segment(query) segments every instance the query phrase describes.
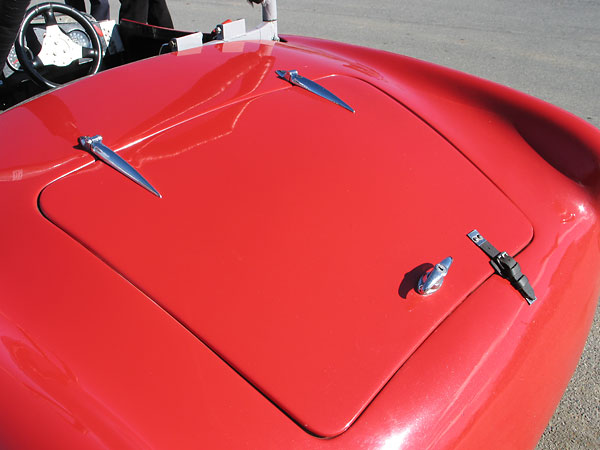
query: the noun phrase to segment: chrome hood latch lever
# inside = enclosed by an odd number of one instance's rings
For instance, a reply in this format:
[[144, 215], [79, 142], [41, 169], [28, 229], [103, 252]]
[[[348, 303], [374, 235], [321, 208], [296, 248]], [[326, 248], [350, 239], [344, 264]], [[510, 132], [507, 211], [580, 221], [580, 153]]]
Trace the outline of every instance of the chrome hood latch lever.
[[354, 109], [338, 97], [317, 83], [309, 79], [298, 74], [297, 70], [284, 71], [282, 70], [275, 70], [278, 77], [287, 81], [293, 85], [307, 90], [344, 108], [353, 113], [355, 112]]
[[102, 136], [98, 135], [92, 137], [86, 136], [82, 136], [78, 139], [80, 146], [91, 154], [134, 182], [158, 197], [162, 199], [162, 196], [141, 174], [126, 161], [102, 142]]

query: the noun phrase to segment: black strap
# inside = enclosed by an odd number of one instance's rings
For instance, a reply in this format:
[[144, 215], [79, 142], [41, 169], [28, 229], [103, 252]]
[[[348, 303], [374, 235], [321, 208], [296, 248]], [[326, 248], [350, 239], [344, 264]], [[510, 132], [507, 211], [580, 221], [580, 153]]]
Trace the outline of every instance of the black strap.
[[527, 277], [522, 272], [519, 263], [511, 256], [504, 252], [500, 252], [480, 234], [476, 229], [466, 235], [490, 258], [490, 263], [498, 275], [508, 280], [515, 289], [526, 299], [527, 303], [531, 305], [536, 299], [535, 293]]

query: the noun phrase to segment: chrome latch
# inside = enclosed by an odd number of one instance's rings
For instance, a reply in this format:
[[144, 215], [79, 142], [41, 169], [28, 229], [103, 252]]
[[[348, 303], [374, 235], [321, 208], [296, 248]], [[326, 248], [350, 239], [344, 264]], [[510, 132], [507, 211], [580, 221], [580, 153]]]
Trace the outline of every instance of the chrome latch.
[[162, 199], [162, 196], [138, 171], [116, 153], [104, 144], [102, 136], [97, 135], [92, 137], [88, 136], [83, 136], [79, 137], [78, 141], [81, 147], [89, 152], [94, 156], [153, 194]]
[[353, 113], [355, 112], [354, 109], [338, 97], [317, 83], [307, 78], [300, 75], [297, 70], [284, 71], [282, 70], [275, 70], [278, 77], [287, 81], [293, 85], [307, 90], [344, 108]]
[[448, 257], [426, 272], [420, 277], [417, 287], [417, 292], [422, 295], [426, 296], [434, 293], [440, 289], [451, 265], [453, 261], [453, 257]]

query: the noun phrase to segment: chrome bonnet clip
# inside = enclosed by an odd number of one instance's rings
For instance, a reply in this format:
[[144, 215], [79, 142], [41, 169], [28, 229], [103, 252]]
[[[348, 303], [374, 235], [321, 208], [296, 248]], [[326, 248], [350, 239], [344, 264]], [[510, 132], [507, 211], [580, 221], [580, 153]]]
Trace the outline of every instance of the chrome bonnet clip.
[[300, 75], [297, 70], [283, 71], [285, 70], [275, 70], [278, 77], [287, 81], [293, 85], [307, 90], [312, 93], [332, 102], [344, 108], [353, 113], [356, 111], [342, 100], [319, 84], [312, 80]]
[[141, 174], [119, 155], [104, 144], [102, 136], [98, 135], [92, 137], [88, 136], [83, 136], [79, 137], [78, 142], [82, 148], [89, 152], [99, 160], [105, 163], [156, 196], [162, 199], [162, 196]]

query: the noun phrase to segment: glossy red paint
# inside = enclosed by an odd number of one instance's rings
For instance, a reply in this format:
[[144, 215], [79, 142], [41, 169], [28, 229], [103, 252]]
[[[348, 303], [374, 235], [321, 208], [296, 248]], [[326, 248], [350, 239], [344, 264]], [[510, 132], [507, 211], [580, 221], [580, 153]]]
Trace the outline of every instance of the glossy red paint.
[[[3, 210], [12, 212], [3, 219], [1, 273], [4, 295], [0, 305], [0, 395], [16, 407], [0, 419], [0, 439], [4, 447], [40, 447], [56, 441], [57, 447], [276, 448], [533, 448], [561, 395], [576, 364], [592, 318], [598, 293], [599, 241], [597, 217], [600, 143], [598, 131], [568, 113], [509, 89], [453, 71], [395, 55], [318, 40], [288, 37], [289, 44], [242, 43], [169, 55], [96, 75], [13, 109], [0, 117], [2, 135], [11, 132], [20, 139], [3, 139], [5, 150], [0, 165]], [[516, 205], [533, 226], [534, 239], [517, 257], [539, 297], [531, 307], [504, 281], [493, 275], [459, 304], [403, 364], [350, 428], [334, 439], [322, 440], [307, 433], [226, 364], [200, 340], [162, 308], [161, 299], [135, 288], [146, 282], [123, 278], [95, 253], [127, 275], [135, 266], [114, 262], [99, 249], [88, 250], [41, 215], [37, 207], [39, 193], [52, 182], [94, 161], [74, 146], [79, 135], [101, 133], [110, 144], [161, 181], [158, 162], [142, 160], [155, 144], [188, 141], [191, 131], [175, 136], [210, 117], [210, 111], [251, 100], [248, 113], [266, 94], [310, 103], [314, 100], [282, 86], [272, 72], [278, 68], [297, 68], [315, 79], [338, 73], [368, 82], [420, 117], [461, 153]], [[90, 168], [54, 184], [41, 196], [61, 194], [74, 179], [104, 180], [109, 195], [122, 180], [95, 162]], [[484, 255], [465, 238], [458, 254], [469, 260], [469, 267], [488, 264]], [[514, 231], [498, 221], [489, 237], [499, 248], [510, 247]], [[118, 210], [124, 214], [125, 199], [137, 198], [145, 211], [151, 196], [132, 184]], [[176, 62], [178, 81], [148, 99], [146, 91], [168, 77]], [[100, 202], [102, 186], [90, 189], [88, 201]], [[78, 194], [72, 208], [92, 209]], [[364, 384], [362, 367], [355, 367], [354, 378]], [[427, 261], [446, 256], [428, 249]], [[349, 113], [330, 104], [332, 116]], [[264, 319], [249, 308], [247, 320]], [[292, 387], [282, 395], [300, 398]], [[369, 103], [357, 97], [356, 104], [369, 109]], [[108, 227], [123, 228], [116, 218]], [[285, 129], [271, 138], [285, 139]], [[105, 83], [110, 89], [89, 89]]]
[[[487, 236], [514, 255], [532, 239], [532, 228], [520, 211], [458, 152], [427, 125], [388, 96], [355, 78], [330, 77], [319, 82], [352, 104], [357, 112], [353, 115], [334, 104], [280, 81], [286, 89], [216, 110], [121, 152], [162, 192], [160, 200], [100, 162], [48, 186], [40, 197], [41, 211], [168, 311], [292, 418], [316, 436], [332, 437], [344, 432], [421, 342], [493, 271], [465, 235], [475, 227], [486, 231]], [[422, 297], [414, 291], [418, 275], [450, 254], [456, 260], [442, 290], [434, 297]], [[254, 139], [265, 111], [290, 111], [270, 118], [269, 142]]]

